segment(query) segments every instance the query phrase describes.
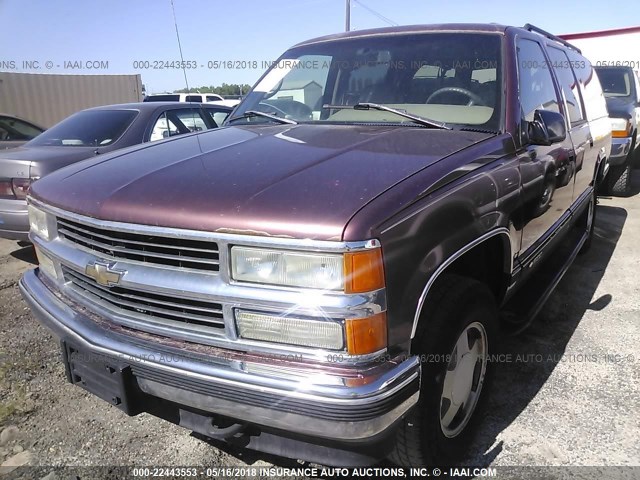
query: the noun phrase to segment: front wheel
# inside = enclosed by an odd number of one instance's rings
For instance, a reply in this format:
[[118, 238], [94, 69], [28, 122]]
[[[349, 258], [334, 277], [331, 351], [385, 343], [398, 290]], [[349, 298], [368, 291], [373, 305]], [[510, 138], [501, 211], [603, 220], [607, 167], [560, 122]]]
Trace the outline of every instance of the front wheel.
[[593, 240], [596, 218], [597, 194], [594, 188], [589, 204], [586, 214], [586, 224], [587, 238], [584, 243], [579, 253], [580, 254], [585, 254], [590, 248]]
[[456, 275], [448, 275], [438, 280], [429, 294], [422, 311], [419, 327], [412, 348], [422, 358], [422, 377], [420, 399], [417, 405], [402, 422], [398, 429], [395, 448], [391, 459], [400, 465], [432, 465], [455, 464], [463, 456], [475, 430], [477, 414], [490, 387], [490, 369], [489, 356], [496, 348], [498, 334], [497, 325], [498, 315], [493, 295], [485, 285], [473, 279]]

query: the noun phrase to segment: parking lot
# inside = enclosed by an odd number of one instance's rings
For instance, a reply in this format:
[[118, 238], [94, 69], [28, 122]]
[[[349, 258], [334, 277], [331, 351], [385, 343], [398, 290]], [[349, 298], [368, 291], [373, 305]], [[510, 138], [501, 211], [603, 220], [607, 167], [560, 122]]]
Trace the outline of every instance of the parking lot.
[[[467, 463], [475, 465], [637, 465], [640, 459], [640, 357], [637, 347], [640, 342], [640, 175], [636, 174], [633, 189], [634, 195], [628, 198], [600, 198], [593, 246], [589, 253], [577, 259], [535, 322], [525, 333], [504, 340], [502, 361], [497, 364], [496, 379], [480, 436]], [[57, 341], [35, 320], [21, 298], [17, 284], [22, 272], [35, 266], [31, 247], [0, 239], [0, 430], [12, 425], [0, 446], [0, 463], [15, 455], [45, 469], [65, 465], [234, 465], [279, 463], [285, 465], [288, 461], [234, 451], [223, 452], [178, 427], [145, 414], [131, 418], [80, 389], [66, 383]]]

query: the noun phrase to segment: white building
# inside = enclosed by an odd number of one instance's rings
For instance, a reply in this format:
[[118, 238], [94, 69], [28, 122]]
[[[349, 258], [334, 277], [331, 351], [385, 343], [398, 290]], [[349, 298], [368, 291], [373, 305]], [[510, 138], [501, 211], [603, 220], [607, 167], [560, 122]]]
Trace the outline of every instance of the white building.
[[636, 70], [640, 70], [640, 26], [636, 26], [616, 29], [560, 35], [560, 37], [579, 48], [584, 56], [589, 59], [594, 66], [603, 65], [614, 65], [630, 66]]
[[300, 81], [290, 81], [285, 83], [282, 88], [272, 99], [285, 100], [294, 100], [305, 104], [313, 108], [321, 97], [322, 95], [322, 86], [315, 81], [304, 80]]

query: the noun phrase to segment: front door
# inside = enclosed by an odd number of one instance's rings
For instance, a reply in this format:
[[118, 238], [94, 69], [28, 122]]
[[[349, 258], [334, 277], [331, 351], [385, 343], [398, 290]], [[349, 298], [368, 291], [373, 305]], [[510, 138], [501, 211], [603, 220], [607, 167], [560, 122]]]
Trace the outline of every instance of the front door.
[[[522, 140], [522, 147], [519, 153], [523, 200], [521, 258], [525, 258], [540, 248], [566, 218], [573, 200], [573, 192], [576, 168], [576, 159], [574, 147], [569, 136], [562, 142], [548, 146], [530, 145], [525, 131]], [[547, 110], [561, 113], [559, 96], [550, 69], [550, 63], [547, 59], [540, 44], [532, 39], [519, 38], [517, 44], [520, 103], [524, 126], [534, 120], [536, 110]]]

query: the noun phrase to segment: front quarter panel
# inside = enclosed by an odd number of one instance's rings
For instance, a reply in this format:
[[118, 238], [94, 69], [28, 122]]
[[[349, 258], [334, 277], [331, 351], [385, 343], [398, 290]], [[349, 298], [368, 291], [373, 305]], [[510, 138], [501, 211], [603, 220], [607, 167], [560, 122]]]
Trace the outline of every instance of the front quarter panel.
[[513, 259], [520, 247], [520, 228], [517, 221], [520, 207], [520, 176], [512, 138], [507, 134], [490, 139], [443, 160], [411, 177], [379, 197], [357, 213], [345, 229], [345, 239], [361, 238], [379, 238], [382, 244], [388, 297], [389, 345], [405, 352], [409, 351], [414, 319], [420, 298], [428, 282], [440, 266], [462, 249], [494, 229], [504, 241], [504, 262], [502, 266], [506, 274], [511, 274]]

